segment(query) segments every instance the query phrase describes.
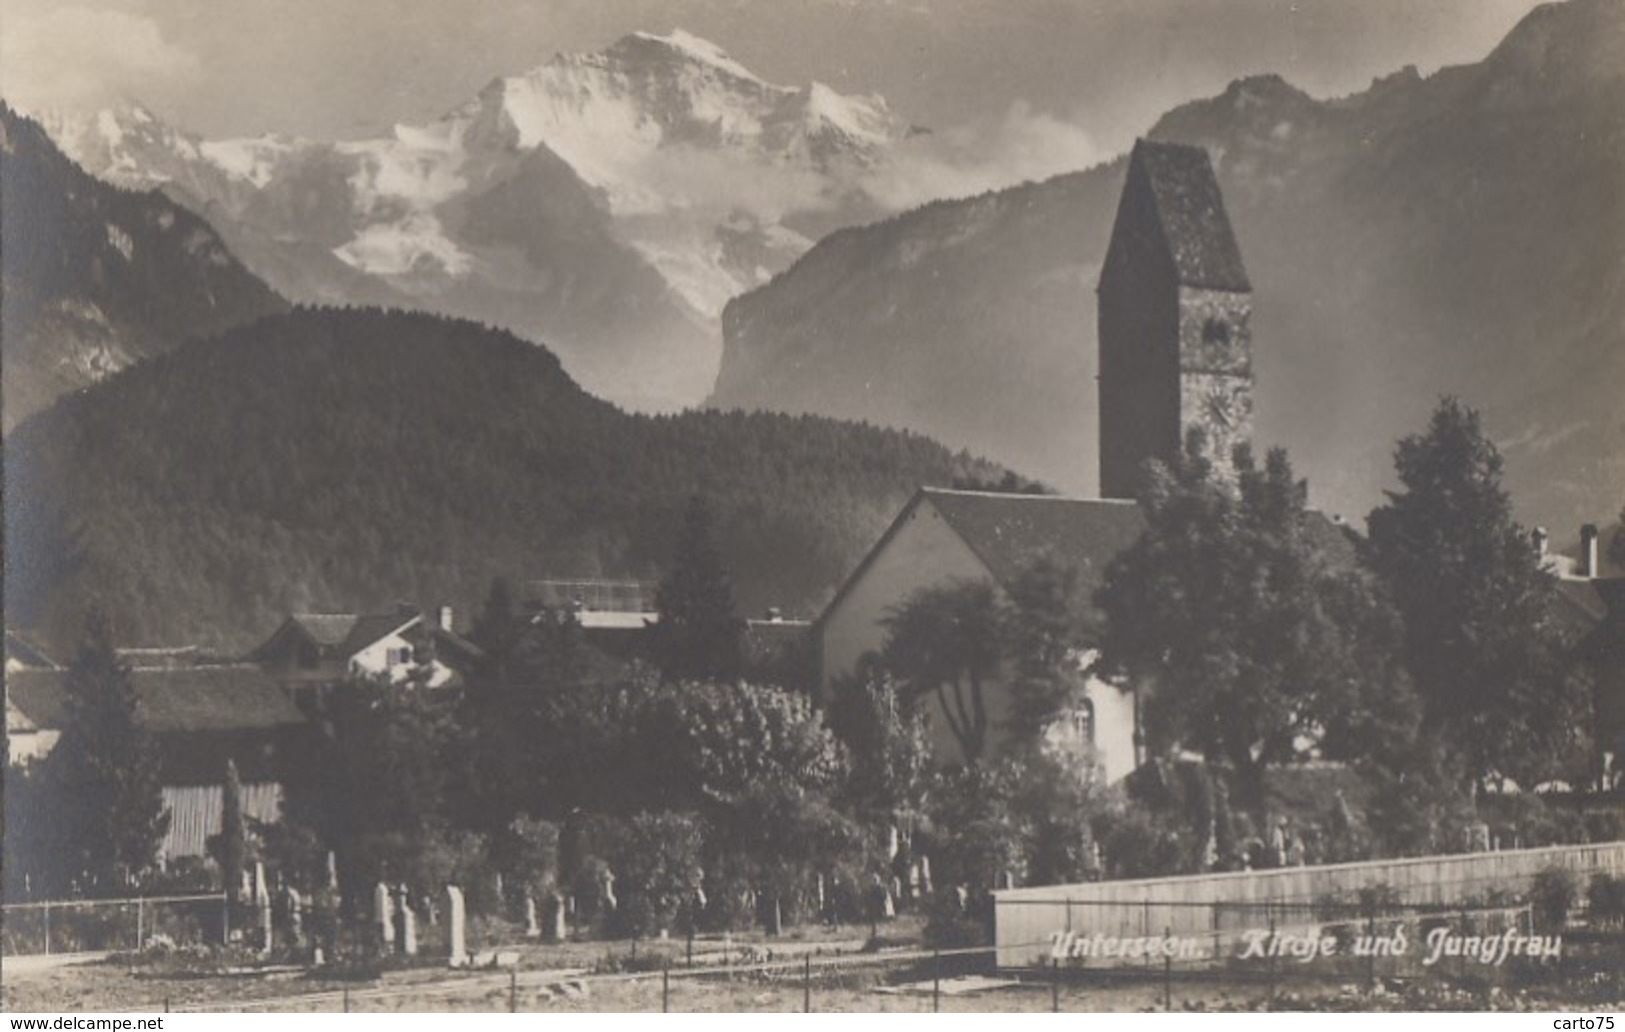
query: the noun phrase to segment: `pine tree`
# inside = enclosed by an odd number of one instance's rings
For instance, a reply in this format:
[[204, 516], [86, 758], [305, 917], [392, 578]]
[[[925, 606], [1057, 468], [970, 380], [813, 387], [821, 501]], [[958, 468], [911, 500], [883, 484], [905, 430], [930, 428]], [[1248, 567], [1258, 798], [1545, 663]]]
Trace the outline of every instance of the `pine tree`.
[[81, 877], [106, 891], [118, 886], [120, 881], [150, 866], [170, 821], [163, 804], [158, 757], [153, 739], [137, 722], [138, 702], [130, 670], [117, 655], [107, 619], [97, 611], [87, 619], [85, 639], [67, 674], [63, 735], [47, 757], [44, 770], [49, 792], [59, 802], [64, 850], [62, 877]]
[[715, 542], [710, 509], [703, 499], [695, 495], [688, 506], [676, 544], [673, 567], [659, 588], [657, 600], [659, 619], [655, 634], [657, 662], [667, 680], [736, 678], [741, 673], [743, 624], [737, 615], [732, 585]]
[[511, 655], [522, 627], [511, 584], [506, 578], [498, 576], [492, 580], [483, 607], [476, 617], [470, 633], [470, 639], [486, 653], [488, 665], [499, 670]]

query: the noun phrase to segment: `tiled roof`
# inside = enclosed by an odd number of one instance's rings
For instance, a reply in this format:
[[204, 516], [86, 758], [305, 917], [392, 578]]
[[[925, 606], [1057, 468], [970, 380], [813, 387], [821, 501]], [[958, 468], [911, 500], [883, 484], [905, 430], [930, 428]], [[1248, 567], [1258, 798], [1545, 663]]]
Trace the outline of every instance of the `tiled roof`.
[[[137, 698], [137, 719], [146, 730], [159, 733], [265, 730], [301, 725], [306, 720], [281, 687], [256, 665], [238, 664], [230, 665], [132, 670], [132, 678]], [[38, 727], [61, 729], [64, 714], [67, 670], [28, 670], [12, 672], [5, 680], [10, 704]]]
[[417, 613], [397, 613], [369, 614], [357, 617], [353, 626], [343, 642], [342, 649], [348, 656], [361, 650], [396, 631], [419, 617]]
[[[841, 586], [818, 620], [822, 622], [838, 605], [917, 505], [928, 500], [983, 564], [996, 582], [1006, 587], [1037, 560], [1046, 556], [1077, 571], [1080, 596], [1090, 598], [1103, 583], [1105, 570], [1113, 560], [1137, 541], [1147, 526], [1138, 504], [1131, 501], [922, 488]], [[1354, 543], [1347, 528], [1320, 513], [1310, 512], [1307, 532], [1337, 563], [1352, 563], [1355, 557]]]
[[927, 489], [923, 493], [945, 520], [985, 564], [996, 581], [1007, 586], [1033, 562], [1046, 555], [1077, 570], [1085, 598], [1100, 586], [1108, 563], [1136, 542], [1146, 526], [1138, 504], [1128, 501]]
[[1182, 285], [1244, 293], [1251, 288], [1238, 245], [1225, 209], [1222, 196], [1207, 150], [1197, 146], [1139, 140], [1131, 155], [1130, 176], [1143, 175], [1153, 197], [1160, 227]]

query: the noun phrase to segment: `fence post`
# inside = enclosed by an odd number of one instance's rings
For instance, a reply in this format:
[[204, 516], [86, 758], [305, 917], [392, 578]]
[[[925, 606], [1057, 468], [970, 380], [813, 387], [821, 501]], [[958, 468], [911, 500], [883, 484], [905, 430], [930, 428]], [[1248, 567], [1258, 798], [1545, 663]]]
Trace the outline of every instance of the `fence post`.
[[811, 952], [804, 954], [804, 976], [803, 980], [804, 996], [804, 1013], [811, 1013]]
[[517, 966], [510, 968], [509, 1009], [509, 1013], [517, 1013]]
[[1268, 998], [1272, 1008], [1276, 994], [1275, 917], [1272, 903], [1266, 902], [1266, 912], [1268, 916], [1269, 941], [1268, 972]]
[[670, 964], [669, 958], [665, 963], [662, 970], [662, 1013], [669, 1013]]
[[941, 978], [940, 963], [940, 947], [935, 947], [933, 951], [933, 958], [932, 967], [933, 973], [932, 1008], [934, 1014], [940, 1011], [940, 982]]
[[1171, 1012], [1171, 995], [1172, 945], [1171, 924], [1165, 927], [1165, 939], [1163, 944], [1164, 960], [1164, 1006], [1165, 1012]]
[[1052, 1012], [1058, 1013], [1060, 1010], [1060, 993], [1059, 962], [1059, 958], [1052, 958]]
[[138, 896], [137, 901], [137, 915], [136, 938], [135, 948], [138, 953], [142, 950], [144, 942], [144, 900]]
[[222, 909], [221, 913], [222, 923], [222, 946], [227, 945], [230, 940], [230, 896], [229, 892], [222, 893]]
[[342, 988], [342, 1007], [344, 1013], [350, 1013], [350, 991], [347, 985]]
[[[1458, 972], [1458, 981], [1465, 981], [1466, 969], [1466, 952], [1465, 950], [1459, 955]], [[1464, 908], [1460, 914], [1460, 925], [1457, 934], [1465, 938], [1468, 929], [1467, 913]]]
[[49, 956], [51, 952], [50, 931], [50, 905], [49, 901], [45, 901], [43, 909], [44, 941], [44, 954]]
[[1367, 989], [1368, 993], [1374, 991], [1376, 983], [1375, 972], [1376, 953], [1375, 918], [1375, 900], [1367, 903]]

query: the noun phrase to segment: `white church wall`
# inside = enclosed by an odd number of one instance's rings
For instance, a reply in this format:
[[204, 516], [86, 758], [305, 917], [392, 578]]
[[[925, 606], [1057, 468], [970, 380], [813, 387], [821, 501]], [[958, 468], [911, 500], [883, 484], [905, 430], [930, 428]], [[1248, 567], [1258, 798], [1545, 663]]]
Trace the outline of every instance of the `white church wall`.
[[989, 580], [987, 568], [945, 522], [928, 500], [920, 500], [836, 605], [826, 614], [818, 629], [821, 665], [820, 688], [826, 699], [834, 680], [854, 670], [864, 654], [882, 647], [886, 636], [884, 621], [890, 612], [919, 590], [960, 579]]

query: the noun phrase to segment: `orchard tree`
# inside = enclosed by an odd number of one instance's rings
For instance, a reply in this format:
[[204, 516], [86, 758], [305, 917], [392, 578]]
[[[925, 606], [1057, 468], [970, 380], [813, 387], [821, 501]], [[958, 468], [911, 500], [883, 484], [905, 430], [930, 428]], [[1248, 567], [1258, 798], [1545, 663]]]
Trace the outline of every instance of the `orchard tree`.
[[851, 809], [871, 824], [898, 823], [908, 827], [922, 812], [930, 770], [930, 742], [918, 698], [880, 664], [866, 661], [855, 673], [835, 681], [828, 716], [831, 730], [846, 747], [851, 763], [845, 795]]
[[1098, 671], [1150, 687], [1144, 711], [1152, 745], [1162, 751], [1181, 746], [1199, 750], [1211, 764], [1235, 772], [1238, 806], [1263, 817], [1265, 769], [1307, 757], [1312, 749], [1349, 755], [1363, 745], [1403, 752], [1411, 720], [1407, 683], [1397, 661], [1395, 621], [1375, 582], [1355, 567], [1353, 559], [1306, 508], [1307, 486], [1295, 478], [1284, 450], [1272, 450], [1260, 469], [1247, 448], [1236, 449], [1234, 480], [1217, 474], [1198, 431], [1172, 467], [1155, 463], [1140, 502], [1148, 526], [1139, 541], [1110, 564], [1097, 598], [1104, 620]]
[[328, 699], [326, 731], [313, 762], [288, 780], [284, 816], [313, 830], [337, 855], [343, 878], [348, 884], [369, 884], [381, 877], [400, 877], [419, 863], [420, 855], [446, 822], [449, 779], [447, 771], [457, 741], [451, 699], [443, 693], [416, 689], [381, 679], [357, 679], [339, 686]]
[[66, 696], [62, 735], [43, 763], [45, 789], [57, 807], [60, 840], [65, 853], [59, 874], [64, 877], [82, 876], [106, 889], [153, 864], [170, 819], [163, 802], [157, 754], [153, 740], [137, 719], [138, 703], [131, 672], [116, 653], [108, 620], [98, 611], [87, 619], [85, 639], [66, 674]]
[[715, 541], [711, 511], [703, 499], [696, 495], [691, 499], [678, 536], [671, 571], [659, 587], [657, 601], [659, 620], [653, 632], [657, 662], [668, 680], [729, 678], [738, 677], [742, 669], [743, 622], [737, 615], [732, 585]]
[[1400, 486], [1369, 518], [1369, 550], [1374, 565], [1387, 581], [1404, 622], [1404, 657], [1423, 703], [1423, 733], [1455, 758], [1468, 785], [1475, 788], [1488, 776], [1511, 776], [1527, 787], [1570, 766], [1582, 751], [1590, 685], [1575, 658], [1574, 643], [1555, 613], [1555, 582], [1542, 568], [1526, 533], [1513, 519], [1511, 500], [1501, 484], [1502, 458], [1484, 435], [1477, 412], [1447, 397], [1436, 408], [1426, 432], [1401, 439], [1394, 455]]

